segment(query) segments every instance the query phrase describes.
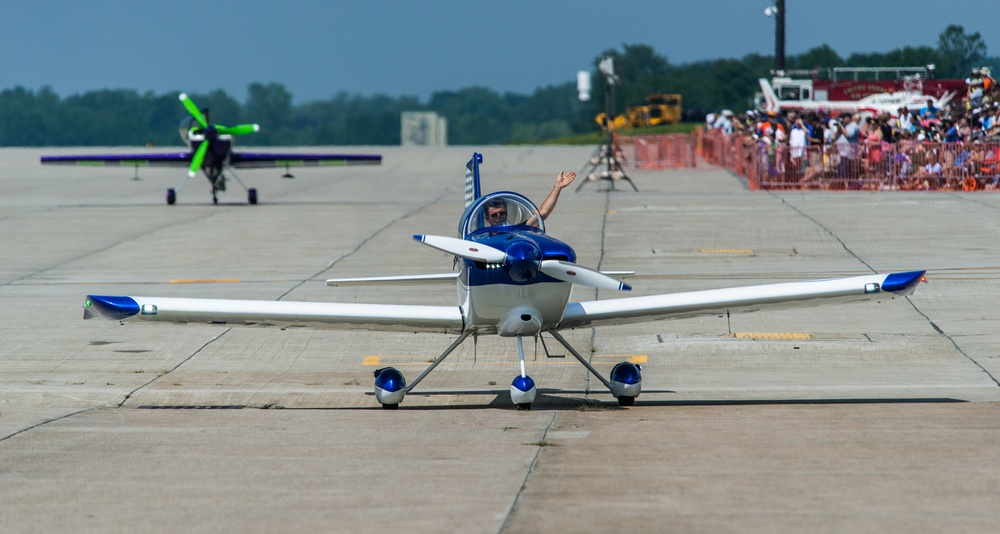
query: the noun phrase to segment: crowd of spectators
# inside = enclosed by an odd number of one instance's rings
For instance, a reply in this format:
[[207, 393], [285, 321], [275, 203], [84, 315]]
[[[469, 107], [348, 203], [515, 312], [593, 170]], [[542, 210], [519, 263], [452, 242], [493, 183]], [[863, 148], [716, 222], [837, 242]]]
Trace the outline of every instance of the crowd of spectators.
[[727, 110], [706, 116], [706, 129], [730, 135], [741, 141], [747, 158], [755, 154], [761, 171], [778, 183], [827, 188], [870, 189], [950, 189], [967, 190], [1000, 188], [1000, 92], [987, 67], [973, 71], [967, 82], [968, 92], [953, 98], [940, 110], [930, 98], [920, 109], [899, 108], [895, 114], [834, 113], [821, 109], [814, 112], [769, 112], [750, 110], [741, 115]]

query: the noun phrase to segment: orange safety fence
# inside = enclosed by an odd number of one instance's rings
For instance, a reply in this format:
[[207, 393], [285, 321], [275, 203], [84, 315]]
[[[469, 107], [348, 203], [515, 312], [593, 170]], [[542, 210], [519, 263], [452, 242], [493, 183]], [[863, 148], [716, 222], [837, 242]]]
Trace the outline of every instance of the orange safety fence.
[[1000, 190], [1000, 143], [931, 143], [915, 141], [820, 145], [810, 145], [806, 147], [774, 146], [765, 145], [745, 136], [726, 135], [720, 132], [695, 133], [698, 154], [709, 163], [725, 167], [748, 179], [751, 189], [891, 190], [928, 190], [967, 191]]
[[625, 155], [625, 160], [633, 162], [634, 166], [639, 169], [657, 169], [687, 167], [692, 167], [696, 165], [695, 137], [688, 134], [679, 134], [636, 135], [632, 136], [615, 136], [619, 145]]

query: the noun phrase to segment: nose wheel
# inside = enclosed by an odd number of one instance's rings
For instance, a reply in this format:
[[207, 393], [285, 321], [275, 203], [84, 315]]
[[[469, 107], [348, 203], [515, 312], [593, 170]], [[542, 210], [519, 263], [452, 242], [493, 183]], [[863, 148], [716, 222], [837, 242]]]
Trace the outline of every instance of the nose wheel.
[[511, 399], [519, 410], [530, 410], [537, 394], [537, 390], [534, 381], [525, 373], [525, 363], [522, 336], [518, 335], [517, 340], [521, 373], [513, 381], [510, 388]]

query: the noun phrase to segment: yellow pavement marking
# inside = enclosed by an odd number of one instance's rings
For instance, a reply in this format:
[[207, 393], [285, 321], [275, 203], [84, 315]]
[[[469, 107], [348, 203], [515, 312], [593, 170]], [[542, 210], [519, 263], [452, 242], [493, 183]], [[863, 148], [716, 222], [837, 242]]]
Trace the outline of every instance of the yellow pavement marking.
[[758, 332], [738, 332], [733, 334], [735, 338], [756, 339], [790, 340], [807, 340], [811, 339], [811, 335], [807, 333], [780, 333]]
[[169, 281], [170, 283], [181, 284], [213, 283], [233, 283], [240, 282], [240, 279], [234, 279], [174, 279]]
[[700, 253], [723, 254], [752, 254], [754, 253], [753, 249], [726, 249], [718, 248], [708, 249], [704, 248], [699, 250]]

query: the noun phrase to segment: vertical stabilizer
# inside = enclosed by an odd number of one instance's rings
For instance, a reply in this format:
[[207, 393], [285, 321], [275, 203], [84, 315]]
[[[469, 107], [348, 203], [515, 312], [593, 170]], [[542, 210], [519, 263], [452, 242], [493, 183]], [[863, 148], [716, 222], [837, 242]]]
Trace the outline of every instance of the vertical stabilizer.
[[479, 168], [479, 164], [483, 162], [483, 156], [479, 153], [474, 153], [472, 159], [466, 164], [465, 201], [465, 208], [468, 208], [471, 203], [480, 198], [481, 194]]

